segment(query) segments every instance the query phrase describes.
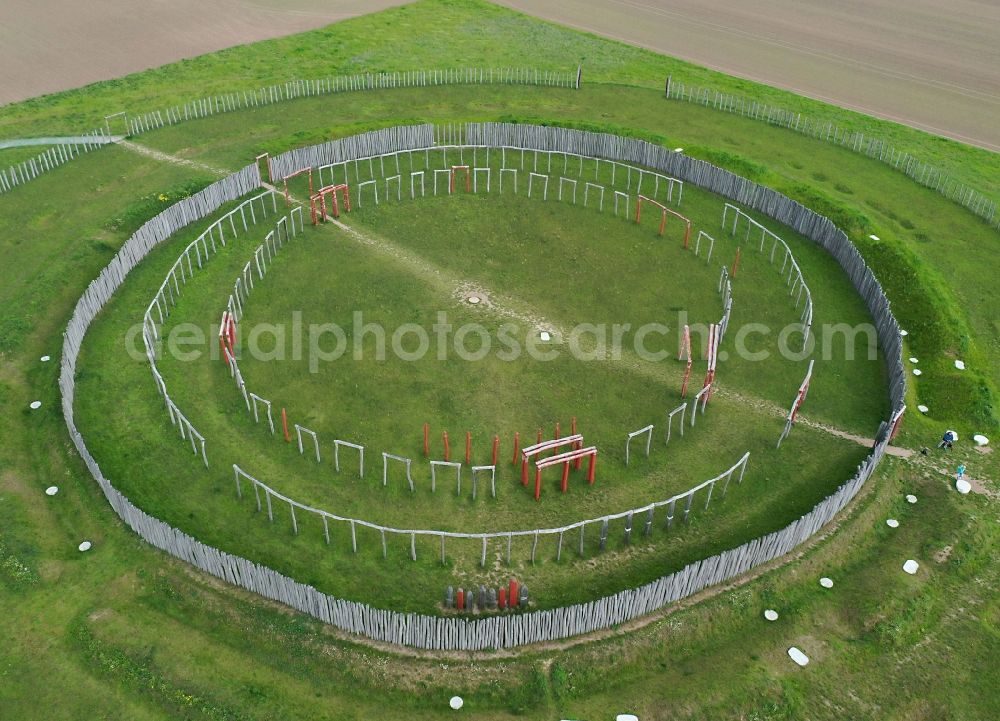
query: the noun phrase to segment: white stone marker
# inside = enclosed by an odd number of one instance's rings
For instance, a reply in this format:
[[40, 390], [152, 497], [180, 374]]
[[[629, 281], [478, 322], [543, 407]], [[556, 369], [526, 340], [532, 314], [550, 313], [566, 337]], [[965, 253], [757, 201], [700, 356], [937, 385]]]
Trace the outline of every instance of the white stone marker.
[[450, 707], [455, 710], [461, 709], [464, 705], [464, 701], [461, 697], [457, 696], [452, 696], [449, 702]]
[[774, 621], [778, 619], [779, 615], [774, 609], [768, 609], [764, 611], [764, 618], [769, 621]]
[[886, 524], [891, 528], [898, 528], [900, 524], [898, 520], [893, 518], [889, 518], [891, 519], [887, 519]]
[[809, 662], [809, 658], [799, 649], [793, 646], [788, 649], [788, 655], [795, 663], [801, 667], [806, 666]]
[[914, 560], [911, 559], [906, 561], [903, 565], [903, 570], [907, 573], [913, 576], [917, 572], [919, 568], [919, 564]]
[[833, 580], [827, 577], [822, 577], [819, 582], [821, 586], [828, 589], [833, 587], [834, 584]]

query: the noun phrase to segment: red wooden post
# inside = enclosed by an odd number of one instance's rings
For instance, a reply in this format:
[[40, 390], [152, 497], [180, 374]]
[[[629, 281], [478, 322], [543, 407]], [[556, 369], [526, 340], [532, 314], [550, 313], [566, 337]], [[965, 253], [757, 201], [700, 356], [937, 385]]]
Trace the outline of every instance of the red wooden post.
[[691, 225], [689, 220], [687, 223], [685, 234], [683, 248], [686, 250], [689, 246], [689, 242], [691, 231]]
[[569, 460], [563, 464], [563, 469], [561, 483], [561, 490], [563, 493], [567, 492], [568, 486], [568, 482], [570, 467]]
[[526, 487], [528, 484], [528, 461], [526, 457], [522, 457], [521, 477], [522, 485]]
[[500, 587], [498, 594], [498, 607], [501, 609], [505, 609], [507, 605], [506, 588]]
[[588, 483], [592, 485], [595, 479], [596, 452], [592, 454], [591, 453], [590, 457], [588, 469], [587, 478]]
[[637, 200], [636, 209], [635, 221], [637, 224], [640, 222], [641, 214], [641, 198]]
[[534, 499], [537, 501], [540, 499], [541, 487], [541, 469], [536, 467]]
[[558, 440], [561, 436], [560, 427], [560, 423], [558, 421], [555, 423], [555, 427], [554, 438]]
[[471, 431], [467, 431], [466, 437], [465, 450], [465, 461], [467, 465], [471, 464]]
[[[577, 424], [576, 417], [571, 417], [571, 435], [577, 435]], [[582, 457], [577, 457], [574, 463], [574, 469], [579, 470], [582, 463]], [[577, 450], [583, 447], [582, 441], [578, 441], [573, 444], [573, 450]]]
[[[896, 437], [900, 428], [904, 413], [901, 413], [896, 420], [891, 431], [889, 441], [893, 441]], [[801, 404], [801, 400], [798, 402]]]
[[281, 411], [281, 416], [284, 439], [290, 444], [291, 440], [288, 428], [287, 416], [286, 409], [283, 407]]
[[450, 460], [450, 446], [447, 431], [444, 431], [443, 434], [444, 458], [445, 462]]
[[429, 424], [425, 423], [423, 426], [423, 450], [425, 457], [429, 455]]
[[456, 608], [460, 610], [464, 610], [464, 593], [463, 589], [459, 588], [456, 595]]
[[663, 236], [667, 219], [667, 212], [664, 210], [661, 215], [661, 222], [659, 230], [659, 236]]
[[514, 437], [513, 445], [513, 449], [512, 464], [516, 464], [519, 452], [519, 432], [515, 432]]
[[689, 357], [682, 384], [681, 393], [682, 398], [686, 397], [688, 385], [690, 377], [691, 371], [691, 366], [692, 362], [690, 357]]
[[542, 433], [541, 428], [537, 429], [537, 443], [541, 443], [542, 441]]
[[736, 278], [737, 272], [739, 268], [740, 261], [741, 255], [741, 249], [742, 248], [738, 247], [736, 253], [733, 265], [730, 274], [732, 278]]
[[509, 582], [508, 591], [508, 604], [510, 608], [516, 608], [519, 604], [519, 585], [516, 579], [512, 578]]
[[497, 462], [498, 453], [499, 447], [499, 436], [495, 435], [493, 440], [492, 455], [492, 465], [496, 466]]
[[221, 356], [224, 361], [228, 366], [229, 363], [229, 355], [225, 340], [224, 340], [223, 336], [219, 336], [219, 341]]

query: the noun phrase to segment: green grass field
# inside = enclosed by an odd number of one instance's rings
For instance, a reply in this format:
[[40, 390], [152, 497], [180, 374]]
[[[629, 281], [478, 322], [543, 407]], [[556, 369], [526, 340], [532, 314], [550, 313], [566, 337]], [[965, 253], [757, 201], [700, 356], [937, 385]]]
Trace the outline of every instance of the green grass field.
[[[5, 263], [0, 271], [0, 435], [0, 630], [9, 641], [1, 653], [0, 716], [15, 718], [440, 718], [453, 692], [466, 698], [465, 714], [478, 718], [608, 718], [627, 710], [644, 718], [797, 718], [984, 719], [994, 715], [998, 677], [992, 665], [967, 662], [998, 655], [995, 496], [956, 496], [940, 472], [960, 460], [995, 495], [998, 463], [960, 443], [952, 457], [888, 461], [836, 533], [783, 566], [636, 630], [620, 629], [567, 649], [539, 647], [513, 658], [419, 657], [359, 645], [307, 619], [220, 584], [149, 548], [118, 522], [70, 447], [61, 418], [56, 375], [60, 335], [76, 298], [132, 231], [161, 207], [211, 181], [210, 172], [162, 162], [116, 147], [82, 157], [0, 199]], [[585, 60], [585, 88], [578, 92], [515, 88], [447, 88], [322, 97], [191, 123], [142, 136], [141, 144], [207, 164], [235, 169], [264, 149], [272, 152], [397, 122], [519, 118], [603, 128], [674, 145], [774, 187], [833, 217], [850, 232], [885, 285], [923, 372], [910, 397], [931, 407], [928, 417], [909, 414], [899, 443], [928, 446], [945, 427], [989, 433], [999, 369], [991, 230], [974, 216], [873, 161], [786, 131], [661, 98], [656, 89], [668, 71], [835, 118], [893, 139], [988, 192], [996, 191], [996, 156], [532, 20], [476, 2], [423, 2], [312, 33], [226, 52], [0, 110], [3, 133], [71, 132], [126, 104], [157, 104], [275, 76], [478, 62], [502, 64], [529, 56], [559, 68]], [[361, 595], [378, 574], [408, 576], [385, 603], [426, 609], [406, 592], [439, 594], [450, 572], [420, 558], [417, 577], [403, 547], [383, 562], [374, 540], [357, 559], [326, 551], [315, 527], [295, 537], [236, 502], [223, 461], [246, 438], [260, 475], [292, 468], [303, 493], [347, 499], [379, 488], [328, 488], [314, 466], [238, 413], [200, 419], [235, 440], [207, 476], [167, 424], [146, 367], [121, 360], [120, 340], [181, 248], [199, 231], [193, 227], [168, 242], [139, 267], [91, 332], [78, 385], [78, 420], [106, 474], [141, 506], [223, 548], [251, 550], [276, 566], [294, 555], [305, 580], [321, 586], [336, 571], [354, 574], [337, 586]], [[546, 558], [530, 582], [541, 604], [575, 600], [650, 578], [782, 523], [776, 512], [798, 515], [848, 476], [864, 449], [800, 424], [782, 449], [795, 466], [763, 461], [736, 491], [678, 535], [614, 551], [608, 568]], [[561, 320], [577, 296], [572, 282], [541, 284], [526, 265], [506, 266], [505, 238], [567, 228], [597, 236], [602, 228], [641, 252], [661, 249], [651, 231], [550, 203], [531, 210], [529, 230], [502, 216], [503, 201], [453, 198], [362, 210], [348, 221], [455, 277], [473, 279]], [[404, 298], [422, 301], [424, 313], [450, 301], [407, 271], [325, 227], [292, 243], [251, 299], [250, 312], [274, 321], [302, 281], [338, 280], [315, 294], [315, 308], [358, 298], [393, 319], [405, 317]], [[834, 364], [818, 376], [804, 418], [867, 434], [884, 408], [880, 370]], [[707, 436], [765, 459], [781, 424], [721, 394], [686, 446], [672, 445], [664, 461], [683, 465]], [[816, 299], [817, 320], [855, 317], [862, 308], [843, 293], [830, 259], [779, 230], [794, 246]], [[239, 243], [191, 286], [180, 310], [214, 325], [233, 277], [254, 246]], [[248, 381], [324, 416], [309, 421], [336, 431], [337, 414], [318, 391], [330, 373], [283, 377], [261, 364], [246, 368]], [[766, 401], [787, 405], [798, 376], [779, 367], [760, 376], [734, 362], [720, 369], [720, 380]], [[191, 387], [180, 407], [199, 405], [205, 390], [238, 408], [235, 390], [217, 362], [170, 368], [172, 385], [188, 374]], [[765, 283], [751, 307], [747, 280], [769, 276], [750, 255], [734, 287], [737, 313], [768, 308]], [[421, 513], [480, 513], [480, 507], [420, 496]], [[429, 239], [411, 230], [435, 225], [445, 203], [456, 225]], [[582, 311], [615, 317], [597, 293], [578, 300]], [[462, 59], [442, 37], [448, 27], [466, 33]], [[798, 670], [784, 654], [794, 643], [814, 661]], [[633, 478], [645, 501], [656, 457]], [[456, 251], [467, 232], [485, 239], [474, 255]], [[518, 409], [504, 427], [529, 432], [545, 415], [522, 422]], [[648, 312], [657, 292], [646, 284], [633, 312]], [[691, 292], [684, 302], [711, 309], [718, 296]], [[475, 385], [455, 374], [438, 379], [467, 394]], [[599, 384], [614, 368], [587, 369], [581, 378]], [[639, 395], [645, 386], [616, 373], [615, 384]], [[159, 485], [135, 482], [165, 467], [171, 475]], [[647, 277], [658, 268], [634, 260], [627, 273]], [[413, 296], [400, 296], [379, 285], [385, 275]], [[501, 501], [527, 501], [509, 480]], [[899, 570], [907, 557], [922, 564], [915, 578]], [[759, 620], [765, 606], [782, 613], [775, 625]], [[718, 210], [705, 198], [704, 223], [717, 222]], [[121, 441], [142, 428], [147, 447]], [[970, 364], [965, 376], [950, 368], [955, 355]], [[373, 391], [379, 380], [356, 374], [354, 381]], [[603, 401], [625, 423], [620, 398]], [[834, 577], [834, 590], [819, 589], [819, 575]], [[602, 246], [596, 241], [588, 263], [600, 265]], [[95, 543], [88, 555], [75, 550], [84, 537]], [[411, 435], [404, 443], [418, 450], [418, 423]], [[62, 490], [52, 499], [41, 494], [52, 483]], [[580, 493], [581, 508], [602, 499]], [[413, 378], [381, 379], [409, 388]], [[729, 259], [734, 242], [718, 238]]]

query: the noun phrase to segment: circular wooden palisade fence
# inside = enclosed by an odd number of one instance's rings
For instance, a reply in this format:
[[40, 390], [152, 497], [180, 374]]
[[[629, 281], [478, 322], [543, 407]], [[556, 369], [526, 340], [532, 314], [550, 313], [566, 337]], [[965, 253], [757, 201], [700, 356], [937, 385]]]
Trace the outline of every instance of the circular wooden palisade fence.
[[660, 172], [706, 189], [788, 225], [835, 256], [870, 310], [889, 372], [890, 417], [880, 424], [872, 451], [853, 476], [801, 518], [779, 530], [697, 562], [647, 584], [584, 603], [547, 610], [474, 619], [397, 612], [331, 596], [252, 561], [207, 545], [136, 508], [102, 473], [74, 422], [74, 377], [81, 344], [89, 326], [132, 269], [156, 246], [187, 225], [209, 215], [225, 204], [261, 188], [263, 182], [257, 165], [250, 165], [171, 206], [143, 225], [126, 243], [79, 299], [65, 331], [60, 376], [63, 414], [72, 441], [115, 512], [145, 541], [223, 580], [311, 615], [342, 630], [382, 642], [432, 650], [493, 650], [563, 639], [628, 622], [784, 555], [816, 533], [852, 500], [883, 458], [892, 430], [904, 411], [905, 383], [899, 329], [882, 288], [848, 237], [828, 219], [777, 192], [715, 166], [637, 139], [552, 127], [488, 123], [452, 127], [445, 139], [430, 125], [387, 128], [285, 153], [272, 159], [272, 171], [277, 178], [309, 165], [315, 167], [406, 150], [421, 150], [445, 143], [572, 153], [628, 163]]

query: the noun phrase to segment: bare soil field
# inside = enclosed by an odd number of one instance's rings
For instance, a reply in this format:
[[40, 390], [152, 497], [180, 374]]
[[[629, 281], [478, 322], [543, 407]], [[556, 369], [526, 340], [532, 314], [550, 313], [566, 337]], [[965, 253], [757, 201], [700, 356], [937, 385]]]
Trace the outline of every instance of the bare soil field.
[[994, 150], [1000, 150], [1000, 6], [996, 2], [971, 0], [756, 0], [740, 3], [724, 0], [498, 0], [500, 4], [576, 28], [664, 53], [733, 75], [757, 81]]
[[340, 20], [403, 4], [408, 0], [184, 0], [86, 0], [3, 0], [0, 4], [0, 105], [120, 76], [230, 47], [318, 28]]
[[[752, 79], [987, 148], [1000, 151], [1000, 4], [986, 0], [868, 0], [759, 0], [738, 4], [725, 0], [500, 0], [500, 4], [561, 23], [685, 59], [737, 76]], [[127, 0], [103, 0], [83, 3], [66, 0], [6, 0], [0, 4], [0, 104], [118, 76], [219, 49], [301, 31], [405, 2], [401, 0], [220, 0], [208, 3], [195, 0], [156, 0], [138, 5]]]

